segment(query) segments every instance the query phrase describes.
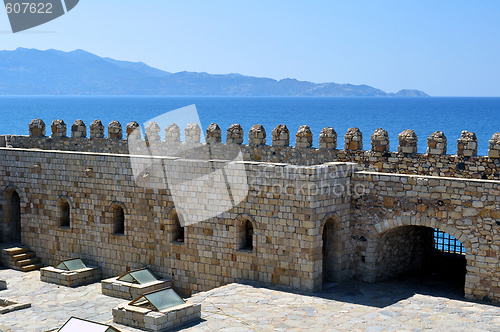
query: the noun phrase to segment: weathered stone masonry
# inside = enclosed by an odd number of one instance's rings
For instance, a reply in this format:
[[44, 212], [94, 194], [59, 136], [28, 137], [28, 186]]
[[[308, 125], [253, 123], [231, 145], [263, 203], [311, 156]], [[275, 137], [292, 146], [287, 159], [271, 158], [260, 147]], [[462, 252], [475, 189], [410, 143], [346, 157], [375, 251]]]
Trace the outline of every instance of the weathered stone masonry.
[[[165, 277], [174, 276], [174, 285], [186, 292], [206, 290], [237, 280], [250, 280], [312, 290], [321, 287], [320, 270], [318, 264], [321, 242], [319, 231], [321, 221], [313, 217], [317, 212], [326, 215], [334, 211], [340, 216], [347, 216], [349, 209], [349, 197], [329, 198], [327, 193], [318, 201], [314, 190], [308, 191], [318, 182], [325, 186], [348, 185], [351, 165], [313, 166], [294, 166], [247, 162], [243, 162], [250, 187], [247, 198], [234, 208], [206, 221], [186, 226], [184, 243], [174, 242], [172, 212], [174, 208], [169, 189], [146, 189], [135, 184], [130, 165], [130, 156], [58, 151], [36, 151], [2, 148], [0, 166], [5, 172], [1, 179], [1, 188], [14, 187], [22, 198], [22, 241], [33, 248], [46, 264], [54, 264], [69, 257], [82, 256], [86, 263], [101, 267], [104, 278], [121, 274], [127, 267], [134, 268], [145, 266]], [[238, 240], [238, 223], [241, 218], [251, 220], [255, 230], [253, 251], [240, 250]], [[117, 201], [125, 207], [125, 234], [113, 234], [112, 207]], [[59, 227], [57, 203], [62, 198], [67, 199], [71, 206], [71, 227]], [[285, 180], [294, 184], [284, 193], [278, 189]], [[177, 160], [187, 168], [191, 161]], [[40, 172], [32, 171], [35, 164], [41, 168]], [[197, 166], [208, 161], [193, 161]], [[8, 241], [8, 234], [3, 234], [4, 240]], [[90, 167], [93, 176], [87, 174]]]
[[[31, 246], [48, 266], [68, 257], [81, 256], [88, 264], [100, 266], [104, 278], [119, 275], [126, 269], [146, 266], [162, 277], [173, 277], [173, 286], [186, 293], [198, 292], [242, 279], [312, 291], [320, 289], [324, 280], [339, 281], [354, 277], [373, 282], [417, 268], [424, 258], [421, 253], [432, 229], [438, 228], [459, 239], [466, 248], [467, 272], [464, 290], [468, 298], [500, 300], [500, 204], [499, 159], [495, 154], [500, 147], [496, 133], [490, 142], [490, 157], [476, 157], [477, 141], [472, 133], [464, 133], [457, 142], [461, 156], [446, 155], [446, 137], [437, 132], [428, 138], [429, 150], [425, 155], [414, 154], [418, 138], [411, 130], [400, 134], [398, 152], [389, 152], [387, 132], [377, 129], [372, 138], [372, 151], [362, 151], [362, 133], [351, 128], [345, 136], [345, 150], [337, 150], [337, 135], [332, 128], [325, 128], [320, 135], [320, 149], [312, 148], [312, 133], [306, 125], [297, 132], [299, 147], [289, 147], [289, 132], [286, 126], [279, 126], [272, 132], [272, 145], [266, 145], [266, 134], [263, 126], [254, 126], [250, 132], [250, 146], [242, 145], [243, 129], [235, 124], [226, 132], [230, 143], [220, 143], [221, 129], [213, 124], [207, 131], [207, 144], [199, 144], [201, 130], [192, 124], [186, 132], [186, 142], [180, 142], [180, 129], [173, 125], [165, 129], [165, 141], [159, 139], [160, 128], [151, 124], [141, 139], [131, 131], [138, 126], [137, 122], [127, 125], [126, 135], [140, 144], [134, 156], [127, 155], [129, 148], [118, 122], [109, 127], [109, 138], [104, 138], [104, 127], [99, 121], [90, 125], [90, 138], [86, 138], [86, 126], [81, 121], [72, 126], [72, 137], [65, 137], [65, 123], [54, 122], [52, 137], [45, 137], [44, 121], [34, 121], [30, 126], [30, 137], [0, 135], [0, 187], [3, 191], [0, 236], [3, 241], [10, 241], [14, 231], [8, 222], [9, 196], [15, 189], [21, 200], [21, 241]], [[226, 166], [231, 183], [249, 189], [241, 201], [199, 222], [190, 221], [190, 211], [176, 207], [172, 182], [166, 181], [164, 169], [174, 170], [170, 177], [181, 177], [194, 169], [206, 176]], [[191, 180], [208, 182], [215, 189], [208, 194], [193, 189], [192, 209], [209, 210], [224, 198], [226, 188], [202, 176]], [[124, 212], [124, 232], [116, 232], [114, 211], [118, 205]], [[252, 248], [243, 246], [245, 224], [248, 220], [253, 226]], [[176, 241], [178, 215], [185, 220], [184, 241]], [[69, 226], [60, 224], [65, 217], [60, 206], [69, 205]], [[238, 165], [243, 172], [232, 171], [230, 165]], [[243, 158], [239, 161], [234, 158], [240, 151]], [[137, 164], [143, 172], [137, 177]]]

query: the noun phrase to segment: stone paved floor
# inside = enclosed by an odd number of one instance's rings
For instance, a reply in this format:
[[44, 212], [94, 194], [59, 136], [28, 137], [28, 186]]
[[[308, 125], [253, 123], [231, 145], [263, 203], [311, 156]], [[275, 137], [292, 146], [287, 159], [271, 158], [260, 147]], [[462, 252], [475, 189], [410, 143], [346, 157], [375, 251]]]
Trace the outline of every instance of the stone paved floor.
[[[460, 300], [460, 295], [443, 284], [414, 277], [371, 285], [358, 282], [349, 282], [339, 286], [335, 285], [314, 296], [306, 295], [242, 284], [232, 284], [192, 296], [192, 301], [202, 304], [202, 321], [195, 325], [185, 327], [186, 331], [350, 331], [364, 331], [368, 332], [389, 331], [500, 331], [500, 307]], [[103, 296], [98, 283], [73, 289], [40, 282], [38, 271], [26, 273], [10, 270], [0, 270], [0, 279], [8, 280], [8, 289], [0, 292], [0, 297], [31, 302], [33, 307], [0, 316], [0, 330], [4, 332], [11, 331], [49, 331], [59, 327], [72, 315], [104, 323], [112, 323], [111, 308], [124, 300]], [[112, 324], [123, 331], [137, 332], [137, 329]]]

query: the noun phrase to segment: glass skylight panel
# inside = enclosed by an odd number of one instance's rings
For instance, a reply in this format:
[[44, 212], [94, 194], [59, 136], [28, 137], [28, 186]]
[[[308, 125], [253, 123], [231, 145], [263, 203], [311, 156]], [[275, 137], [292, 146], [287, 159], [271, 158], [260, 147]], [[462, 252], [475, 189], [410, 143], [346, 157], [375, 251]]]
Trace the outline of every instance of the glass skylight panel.
[[57, 331], [62, 332], [90, 332], [88, 331], [96, 332], [120, 332], [120, 331], [110, 326], [97, 323], [82, 319], [80, 318], [72, 317]]
[[159, 311], [186, 303], [177, 293], [170, 288], [169, 288], [143, 295], [130, 303], [130, 305], [141, 306], [146, 306], [149, 304]]
[[158, 280], [148, 269], [144, 268], [139, 270], [131, 271], [122, 276], [118, 278], [118, 281], [128, 282], [133, 283], [144, 284], [156, 281]]
[[133, 278], [140, 284], [143, 284], [151, 282], [157, 281], [157, 279], [148, 269], [144, 269], [142, 270], [134, 271], [130, 273]]
[[156, 307], [160, 311], [165, 309], [186, 303], [182, 298], [171, 289], [167, 289], [145, 295], [143, 296]]
[[87, 267], [80, 258], [75, 258], [77, 259], [71, 259], [63, 261], [56, 266], [57, 270], [58, 269], [69, 271], [73, 271], [87, 268]]

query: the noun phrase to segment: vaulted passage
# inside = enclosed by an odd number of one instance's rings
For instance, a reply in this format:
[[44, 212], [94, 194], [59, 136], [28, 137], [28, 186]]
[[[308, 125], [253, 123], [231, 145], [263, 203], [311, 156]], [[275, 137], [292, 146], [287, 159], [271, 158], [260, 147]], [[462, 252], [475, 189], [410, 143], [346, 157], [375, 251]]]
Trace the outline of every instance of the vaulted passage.
[[374, 268], [376, 272], [376, 280], [382, 280], [402, 275], [408, 275], [421, 276], [445, 282], [454, 288], [463, 291], [465, 281], [466, 267], [465, 249], [461, 243], [450, 235], [439, 230], [428, 227], [418, 226], [401, 226], [388, 231], [380, 235], [374, 254], [375, 261]]

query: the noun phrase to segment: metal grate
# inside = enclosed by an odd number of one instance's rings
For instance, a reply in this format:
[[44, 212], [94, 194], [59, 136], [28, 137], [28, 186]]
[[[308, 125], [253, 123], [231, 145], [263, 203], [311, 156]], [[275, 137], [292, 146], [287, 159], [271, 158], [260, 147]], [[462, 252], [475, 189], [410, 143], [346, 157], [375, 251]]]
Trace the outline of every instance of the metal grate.
[[438, 229], [434, 229], [434, 249], [436, 249], [443, 252], [450, 253], [465, 255], [465, 249], [461, 242], [449, 234], [442, 231]]

